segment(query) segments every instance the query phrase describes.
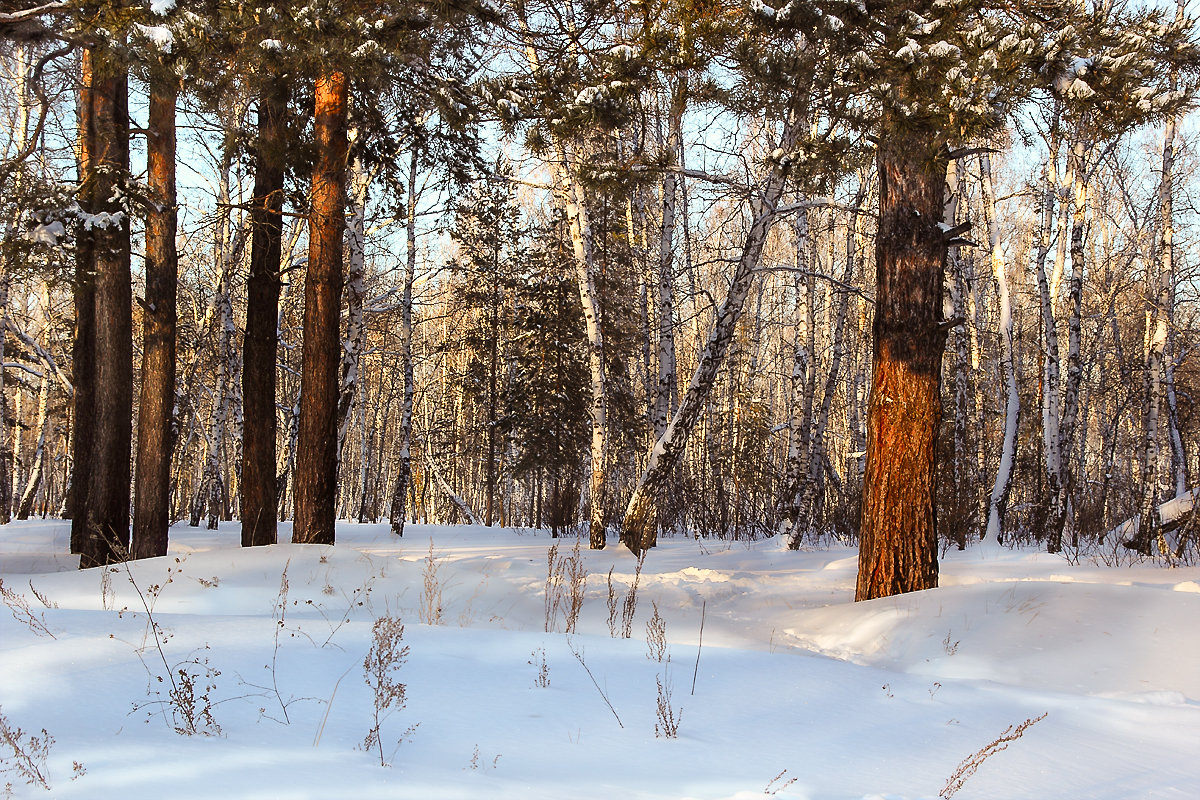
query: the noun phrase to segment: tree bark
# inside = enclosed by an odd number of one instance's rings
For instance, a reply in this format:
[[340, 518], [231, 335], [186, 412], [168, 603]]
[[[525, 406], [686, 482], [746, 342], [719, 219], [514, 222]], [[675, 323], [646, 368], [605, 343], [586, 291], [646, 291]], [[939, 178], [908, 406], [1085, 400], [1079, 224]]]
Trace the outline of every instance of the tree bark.
[[413, 405], [415, 390], [412, 344], [413, 336], [413, 294], [416, 266], [416, 196], [418, 161], [415, 146], [410, 155], [408, 182], [407, 248], [401, 303], [400, 357], [403, 376], [402, 400], [400, 420], [398, 465], [390, 502], [389, 517], [392, 533], [397, 536], [403, 535], [412, 470], [411, 456], [413, 437]]
[[941, 418], [940, 375], [947, 330], [942, 314], [947, 241], [939, 223], [943, 215], [947, 156], [945, 145], [926, 130], [907, 128], [898, 120], [885, 116], [877, 154], [880, 193], [876, 253], [876, 302], [874, 326], [873, 378], [868, 407], [866, 472], [864, 478], [856, 600], [865, 600], [936, 587], [938, 580], [936, 509], [937, 434]]
[[982, 201], [987, 229], [992, 270], [998, 293], [999, 317], [998, 330], [1001, 342], [1001, 369], [1005, 383], [1005, 417], [999, 467], [990, 498], [986, 530], [984, 536], [985, 541], [1000, 542], [1002, 536], [1015, 463], [1020, 402], [1014, 354], [1013, 323], [1013, 311], [1002, 247], [989, 154], [983, 153], [980, 158]]
[[[621, 537], [638, 555], [656, 544], [658, 505], [670, 474], [681, 458], [687, 440], [700, 417], [719, 369], [723, 363], [757, 270], [768, 233], [776, 218], [776, 210], [784, 188], [785, 176], [781, 167], [773, 166], [756, 199], [751, 202], [753, 218], [725, 300], [721, 306], [688, 388], [665, 431], [653, 445], [644, 471], [626, 509]], [[791, 121], [779, 143], [785, 153], [795, 144], [798, 123]]]
[[133, 558], [166, 556], [168, 540], [171, 457], [173, 450], [172, 422], [175, 400], [176, 364], [176, 294], [178, 265], [175, 240], [177, 224], [175, 119], [178, 84], [175, 78], [157, 76], [152, 83], [149, 102], [149, 133], [147, 137], [147, 167], [151, 207], [146, 222], [146, 281], [143, 335], [142, 376], [138, 422], [138, 453], [135, 476], [132, 551]]
[[[86, 536], [88, 491], [95, 420], [95, 370], [94, 357], [95, 323], [95, 254], [94, 233], [90, 226], [80, 224], [76, 244], [76, 266], [73, 287], [73, 296], [76, 323], [72, 346], [72, 383], [75, 389], [72, 396], [72, 467], [66, 507], [71, 520], [70, 552], [82, 555]], [[92, 160], [96, 145], [92, 114], [93, 72], [91, 50], [84, 49], [81, 56], [81, 82], [78, 98], [79, 201], [89, 207], [93, 172]]]
[[347, 78], [344, 72], [329, 69], [316, 81], [314, 135], [318, 155], [313, 174], [309, 261], [305, 284], [304, 332], [298, 448], [294, 486], [296, 508], [293, 537], [295, 543], [332, 544], [334, 540], [337, 469], [337, 420], [340, 314], [343, 244], [345, 225], [347, 150]]
[[129, 160], [127, 75], [112, 56], [101, 50], [93, 50], [88, 116], [93, 140], [85, 197], [86, 224], [92, 228], [95, 272], [94, 343], [95, 387], [93, 436], [86, 513], [86, 527], [80, 563], [81, 568], [112, 563], [127, 556], [129, 544], [132, 422], [132, 302], [130, 256], [130, 231], [128, 211], [121, 206]]
[[278, 319], [281, 283], [280, 274], [283, 224], [282, 211], [287, 139], [288, 86], [284, 80], [266, 80], [260, 91], [255, 178], [251, 208], [251, 245], [242, 369], [244, 436], [242, 458], [241, 545], [245, 547], [275, 544], [277, 540], [277, 478], [276, 474]]

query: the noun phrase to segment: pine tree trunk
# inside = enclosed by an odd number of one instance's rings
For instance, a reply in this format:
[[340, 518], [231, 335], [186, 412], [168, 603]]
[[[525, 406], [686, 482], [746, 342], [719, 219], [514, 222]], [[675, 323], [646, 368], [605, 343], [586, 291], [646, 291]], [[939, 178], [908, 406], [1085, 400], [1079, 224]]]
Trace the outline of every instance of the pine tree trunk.
[[[71, 522], [70, 552], [82, 555], [85, 544], [89, 500], [88, 489], [95, 424], [95, 234], [91, 227], [82, 224], [78, 226], [73, 293], [75, 316], [75, 330], [72, 345], [72, 459], [70, 483], [66, 505]], [[92, 112], [93, 58], [90, 50], [84, 49], [81, 56], [81, 74], [78, 98], [79, 120], [78, 146], [79, 154], [78, 175], [80, 187], [79, 198], [81, 205], [91, 206], [92, 184], [94, 180], [93, 155], [97, 146]]]
[[280, 274], [282, 254], [282, 211], [287, 130], [288, 85], [282, 80], [267, 80], [260, 90], [255, 178], [251, 208], [251, 247], [243, 353], [242, 382], [244, 435], [242, 455], [241, 545], [245, 547], [275, 544], [277, 540], [277, 478], [276, 474], [278, 319], [281, 283]]
[[898, 120], [884, 117], [877, 154], [880, 193], [876, 253], [876, 297], [872, 383], [868, 408], [866, 471], [864, 479], [856, 601], [936, 587], [938, 580], [936, 508], [937, 434], [941, 418], [940, 377], [947, 332], [942, 316], [944, 272], [948, 244], [939, 225], [943, 213], [947, 158], [944, 146], [925, 130], [905, 130]]
[[86, 529], [80, 568], [109, 564], [126, 557], [129, 545], [132, 420], [132, 306], [129, 219], [121, 204], [129, 161], [129, 136], [127, 75], [107, 52], [92, 51], [92, 78], [88, 113], [95, 144], [89, 155], [91, 167], [84, 192], [85, 208], [92, 226], [95, 265], [94, 354], [95, 373], [94, 430], [88, 489]]
[[337, 419], [340, 316], [343, 244], [345, 228], [348, 88], [345, 73], [327, 70], [316, 82], [314, 135], [317, 155], [313, 173], [309, 263], [305, 283], [304, 336], [296, 470], [294, 479], [295, 511], [293, 542], [331, 545], [335, 539], [335, 511], [337, 472]]
[[138, 455], [136, 464], [132, 551], [133, 558], [166, 556], [168, 540], [171, 460], [174, 445], [171, 428], [175, 399], [176, 365], [176, 291], [178, 265], [175, 240], [177, 224], [175, 172], [176, 142], [175, 118], [178, 84], [174, 77], [156, 77], [151, 86], [147, 143], [148, 179], [152, 205], [146, 221], [146, 282], [143, 330], [142, 378], [138, 422]]

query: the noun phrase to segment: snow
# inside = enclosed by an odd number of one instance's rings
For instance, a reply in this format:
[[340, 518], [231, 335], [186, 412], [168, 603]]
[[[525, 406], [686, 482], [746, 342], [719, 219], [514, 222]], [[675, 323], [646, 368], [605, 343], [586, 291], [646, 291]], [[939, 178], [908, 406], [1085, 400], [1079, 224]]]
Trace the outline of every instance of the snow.
[[163, 16], [167, 15], [176, 8], [176, 0], [152, 0], [150, 7], [152, 12], [156, 15]]
[[173, 32], [168, 28], [164, 26], [147, 26], [135, 23], [135, 27], [139, 34], [151, 42], [155, 48], [165, 53], [171, 53], [175, 41]]
[[[619, 602], [635, 579], [636, 559], [620, 546], [578, 553], [588, 571], [585, 598], [576, 633], [544, 632], [548, 533], [524, 530], [409, 525], [404, 539], [391, 538], [386, 525], [340, 524], [335, 547], [290, 545], [242, 550], [236, 523], [211, 531], [175, 526], [169, 555], [109, 571], [75, 569], [65, 521], [11, 522], [0, 534], [0, 576], [10, 599], [20, 594], [53, 636], [39, 635], [15, 613], [0, 615], [0, 709], [10, 724], [55, 737], [47, 765], [55, 798], [331, 798], [422, 798], [799, 798], [834, 800], [934, 798], [961, 761], [1014, 725], [1048, 714], [971, 776], [957, 797], [1191, 798], [1200, 794], [1200, 642], [1193, 625], [1200, 612], [1200, 568], [1106, 567], [987, 544], [945, 554], [940, 589], [852, 604], [857, 557], [851, 548], [788, 552], [774, 539], [750, 544], [666, 538], [650, 553], [640, 576], [632, 640], [610, 637], [606, 599], [609, 570]], [[406, 685], [407, 705], [381, 723], [389, 768], [358, 747], [372, 724], [372, 695], [362, 675], [375, 618], [398, 616], [409, 653], [395, 674]], [[207, 660], [217, 736], [181, 736], [172, 731], [161, 678], [165, 673], [130, 575], [150, 600], [168, 664], [193, 672]], [[678, 739], [655, 738], [657, 678], [672, 688], [672, 709], [680, 711]], [[441, 625], [422, 624], [426, 559], [432, 542]], [[649, 660], [646, 627], [655, 607], [666, 623], [670, 663]], [[48, 793], [14, 780], [17, 797], [45, 797]], [[543, 657], [550, 686], [535, 686]], [[73, 759], [87, 772], [72, 782]]]

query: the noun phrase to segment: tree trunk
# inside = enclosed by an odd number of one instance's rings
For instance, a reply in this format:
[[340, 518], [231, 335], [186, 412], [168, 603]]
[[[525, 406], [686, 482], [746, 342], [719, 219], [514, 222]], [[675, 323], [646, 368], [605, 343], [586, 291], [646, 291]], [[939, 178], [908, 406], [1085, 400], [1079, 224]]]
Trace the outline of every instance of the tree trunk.
[[813, 336], [813, 298], [810, 288], [810, 235], [807, 209], [800, 209], [795, 218], [795, 271], [793, 279], [794, 298], [792, 312], [793, 337], [789, 403], [790, 409], [784, 474], [776, 510], [777, 517], [776, 532], [789, 543], [798, 543], [802, 532], [794, 529], [802, 515], [801, 505], [808, 473], [809, 441], [812, 422], [813, 397], [810, 392], [810, 375], [815, 372], [810, 341]]
[[[1080, 414], [1080, 393], [1082, 382], [1081, 339], [1082, 309], [1082, 285], [1085, 266], [1085, 245], [1084, 238], [1088, 197], [1088, 175], [1085, 160], [1086, 146], [1081, 134], [1077, 134], [1068, 159], [1073, 194], [1070, 238], [1071, 272], [1069, 287], [1068, 345], [1066, 379], [1064, 383], [1062, 421], [1060, 429], [1060, 456], [1063, 460], [1062, 469], [1061, 499], [1057, 505], [1062, 515], [1050, 530], [1047, 548], [1049, 552], [1059, 552], [1068, 529], [1076, 530], [1073, 518], [1073, 501], [1078, 482], [1083, 472], [1081, 458], [1077, 458], [1076, 439], [1084, 440], [1077, 434], [1077, 427]], [[1073, 544], [1078, 534], [1071, 534]]]
[[403, 395], [400, 419], [398, 467], [391, 498], [389, 517], [392, 533], [397, 536], [403, 535], [409, 489], [412, 471], [411, 455], [413, 436], [413, 405], [415, 390], [412, 344], [413, 334], [413, 293], [416, 265], [416, 181], [418, 166], [417, 152], [415, 146], [410, 155], [408, 182], [407, 248], [401, 303], [400, 355], [403, 378]]
[[[784, 189], [785, 177], [780, 167], [773, 167], [764, 182], [761, 193], [751, 202], [753, 218], [725, 300], [721, 305], [689, 386], [664, 433], [653, 446], [644, 470], [626, 509], [621, 536], [634, 552], [639, 554], [656, 544], [658, 505], [670, 474], [681, 458], [687, 440], [701, 415], [717, 374], [723, 362], [757, 271], [768, 233], [776, 218], [776, 209]], [[786, 153], [796, 143], [797, 123], [788, 123], [780, 145]]]
[[44, 374], [40, 383], [37, 416], [35, 427], [39, 434], [34, 454], [31, 460], [31, 470], [24, 489], [21, 494], [16, 516], [20, 520], [28, 519], [45, 470], [45, 453], [47, 436], [50, 430], [48, 422], [48, 406], [50, 390], [50, 380], [49, 375]]
[[276, 474], [278, 319], [281, 282], [280, 271], [282, 252], [282, 210], [287, 139], [287, 83], [282, 80], [267, 80], [260, 91], [255, 179], [250, 215], [252, 232], [242, 370], [244, 438], [242, 456], [241, 545], [245, 547], [275, 544], [277, 540], [277, 478]]
[[[366, 208], [370, 178], [359, 157], [354, 157], [351, 170], [351, 208], [347, 242], [348, 247], [345, 291], [347, 304], [347, 326], [341, 359], [338, 407], [338, 432], [337, 453], [340, 461], [358, 393], [360, 380], [359, 371], [367, 333], [364, 315], [365, 290], [364, 285], [366, 221]], [[352, 138], [358, 139], [358, 131], [353, 131]]]
[[316, 81], [314, 135], [317, 155], [313, 173], [309, 263], [305, 283], [304, 335], [297, 462], [294, 481], [295, 511], [293, 541], [297, 543], [330, 544], [334, 543], [337, 469], [337, 419], [340, 316], [347, 156], [347, 78], [344, 72], [327, 71]]
[[940, 375], [947, 330], [942, 314], [947, 241], [939, 223], [943, 214], [947, 157], [945, 146], [927, 131], [906, 129], [899, 121], [885, 116], [877, 154], [880, 193], [876, 253], [876, 292], [872, 384], [868, 408], [866, 471], [864, 478], [856, 600], [865, 600], [936, 587], [938, 579], [936, 510], [937, 434], [941, 418]]
[[1157, 541], [1161, 552], [1167, 549], [1159, 528], [1158, 495], [1160, 449], [1159, 440], [1159, 420], [1169, 322], [1172, 309], [1172, 289], [1175, 277], [1173, 243], [1174, 225], [1173, 210], [1174, 142], [1176, 127], [1176, 115], [1172, 113], [1167, 119], [1164, 132], [1162, 162], [1159, 191], [1159, 221], [1158, 264], [1147, 266], [1145, 294], [1147, 298], [1145, 372], [1143, 393], [1145, 414], [1142, 459], [1140, 523], [1135, 543], [1137, 549], [1144, 554], [1150, 553], [1152, 541]]
[[129, 545], [132, 420], [132, 309], [129, 218], [119, 199], [124, 196], [129, 157], [127, 74], [103, 51], [93, 50], [89, 116], [95, 149], [89, 154], [91, 167], [84, 192], [85, 208], [93, 235], [95, 279], [94, 340], [95, 387], [92, 453], [88, 483], [87, 522], [80, 568], [109, 564], [126, 557]]
[[[95, 233], [90, 225], [79, 224], [76, 245], [76, 265], [73, 288], [75, 315], [75, 330], [72, 345], [72, 429], [73, 459], [66, 507], [71, 520], [70, 552], [82, 555], [86, 537], [89, 480], [95, 425]], [[81, 58], [81, 87], [78, 95], [79, 139], [78, 175], [80, 186], [79, 199], [81, 204], [90, 207], [94, 174], [93, 159], [96, 146], [92, 108], [93, 80], [93, 58], [90, 50], [84, 49]]]
[[168, 540], [171, 458], [174, 444], [171, 430], [175, 399], [176, 363], [176, 295], [178, 266], [175, 240], [177, 224], [175, 167], [176, 147], [175, 113], [178, 88], [177, 79], [156, 77], [151, 86], [147, 143], [148, 180], [152, 207], [146, 221], [146, 282], [143, 330], [142, 378], [138, 422], [138, 454], [136, 466], [132, 551], [133, 558], [166, 556]]
[[999, 465], [989, 503], [987, 525], [984, 536], [985, 541], [1000, 542], [1002, 536], [1015, 463], [1020, 403], [1014, 354], [1013, 325], [1013, 311], [1001, 241], [989, 154], [983, 153], [980, 158], [982, 202], [987, 228], [992, 270], [998, 293], [999, 317], [998, 330], [1001, 342], [1001, 369], [1005, 384], [1005, 419]]

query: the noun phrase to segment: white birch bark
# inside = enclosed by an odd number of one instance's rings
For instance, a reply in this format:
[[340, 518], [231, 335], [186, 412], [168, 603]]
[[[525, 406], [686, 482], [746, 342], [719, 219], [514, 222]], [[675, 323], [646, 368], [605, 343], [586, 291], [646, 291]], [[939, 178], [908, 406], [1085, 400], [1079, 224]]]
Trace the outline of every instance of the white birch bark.
[[793, 344], [790, 382], [787, 448], [782, 487], [777, 504], [776, 533], [790, 543], [799, 541], [802, 532], [795, 530], [801, 515], [802, 495], [808, 474], [809, 440], [812, 406], [810, 374], [813, 370], [810, 346], [813, 310], [810, 292], [810, 234], [807, 208], [796, 213], [794, 224], [795, 261], [792, 281], [794, 294], [792, 310]]
[[[370, 179], [360, 156], [356, 155], [351, 166], [349, 200], [350, 218], [347, 225], [346, 240], [346, 255], [347, 271], [344, 291], [347, 309], [346, 313], [347, 323], [346, 334], [342, 344], [342, 351], [338, 408], [338, 438], [337, 451], [340, 460], [358, 394], [359, 370], [367, 332], [364, 313], [365, 290], [364, 285], [365, 260], [366, 208]], [[351, 146], [355, 145], [359, 132], [355, 129], [350, 135]]]
[[1061, 493], [1062, 519], [1051, 531], [1048, 547], [1053, 553], [1061, 548], [1064, 536], [1074, 529], [1072, 506], [1076, 480], [1084, 474], [1082, 461], [1076, 450], [1080, 409], [1080, 392], [1082, 381], [1081, 338], [1082, 316], [1082, 284], [1085, 267], [1085, 232], [1088, 203], [1089, 179], [1086, 157], [1087, 145], [1081, 133], [1076, 135], [1068, 160], [1068, 173], [1072, 188], [1071, 245], [1071, 271], [1068, 294], [1069, 300], [1067, 369], [1063, 390], [1063, 414], [1060, 432], [1060, 452], [1063, 462]]
[[999, 464], [989, 501], [987, 523], [983, 541], [999, 543], [1002, 539], [1015, 462], [1020, 403], [1013, 344], [1013, 310], [1003, 250], [989, 153], [980, 154], [982, 203], [987, 229], [992, 273], [997, 287], [998, 317], [998, 329], [1001, 347], [1001, 370], [1005, 386], [1005, 416]]
[[[703, 410], [717, 373], [723, 363], [759, 265], [768, 234], [775, 221], [777, 208], [785, 186], [786, 167], [774, 162], [750, 202], [751, 223], [725, 299], [719, 308], [707, 341], [689, 385], [665, 432], [653, 446], [645, 468], [626, 509], [621, 538], [637, 553], [655, 544], [657, 507], [666, 479], [682, 455], [684, 446]], [[780, 139], [778, 148], [788, 153], [796, 143], [802, 121], [788, 120]]]
[[407, 499], [411, 477], [411, 452], [413, 437], [413, 402], [415, 393], [413, 355], [413, 294], [416, 266], [416, 180], [418, 165], [415, 147], [410, 154], [408, 181], [408, 206], [406, 226], [406, 240], [407, 248], [400, 306], [401, 322], [399, 345], [403, 383], [399, 431], [398, 462], [396, 477], [393, 485], [389, 510], [389, 520], [392, 533], [402, 537], [407, 513]]
[[1173, 112], [1165, 122], [1159, 191], [1159, 234], [1157, 262], [1147, 265], [1145, 294], [1147, 299], [1145, 365], [1143, 393], [1144, 411], [1144, 428], [1142, 454], [1140, 525], [1137, 540], [1140, 550], [1148, 553], [1152, 538], [1158, 545], [1160, 553], [1166, 553], [1166, 543], [1159, 529], [1157, 508], [1160, 450], [1159, 439], [1161, 394], [1165, 377], [1166, 350], [1174, 277], [1174, 217], [1173, 210], [1174, 144], [1177, 120]]

